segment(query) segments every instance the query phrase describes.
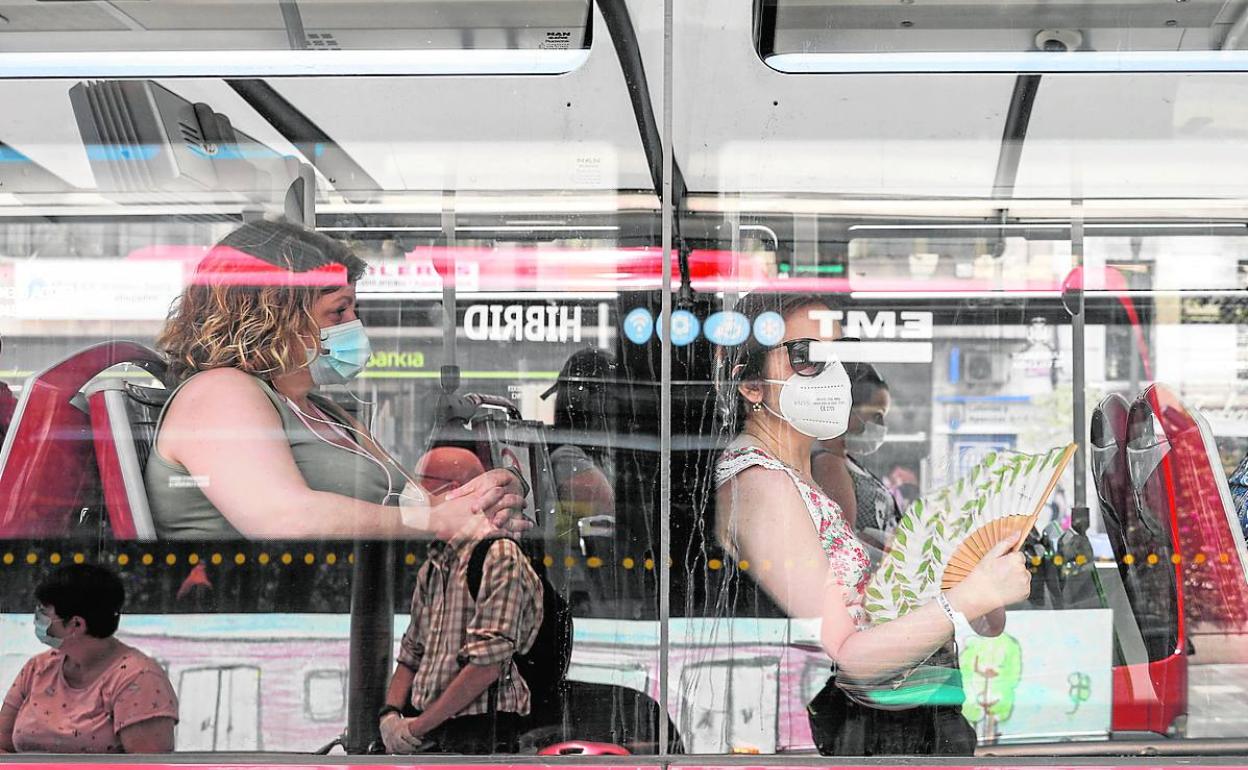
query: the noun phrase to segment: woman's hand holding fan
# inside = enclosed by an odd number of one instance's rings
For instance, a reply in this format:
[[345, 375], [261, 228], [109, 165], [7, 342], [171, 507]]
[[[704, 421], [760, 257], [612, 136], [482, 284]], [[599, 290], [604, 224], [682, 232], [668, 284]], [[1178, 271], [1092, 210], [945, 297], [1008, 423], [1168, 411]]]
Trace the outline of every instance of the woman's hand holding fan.
[[961, 542], [947, 560], [941, 578], [941, 590], [948, 590], [966, 578], [995, 545], [1007, 540], [1012, 543], [1011, 550], [1018, 551], [1035, 525], [1043, 507], [1059, 480], [1060, 474], [1073, 455], [1074, 448], [1071, 444], [1056, 458], [1056, 471], [1048, 475], [1034, 474], [1028, 483], [1014, 483], [1018, 467], [1000, 470], [998, 479], [988, 487], [996, 492], [977, 500], [976, 527]]
[[942, 575], [941, 590], [949, 590], [967, 578], [971, 573], [994, 548], [994, 544], [1008, 542], [1012, 544], [1009, 551], [1018, 552], [1034, 524], [1035, 516], [1013, 515], [991, 521], [971, 533], [961, 544], [951, 556]]
[[1024, 555], [1017, 550], [1026, 534], [1004, 538], [988, 549], [976, 565], [957, 585], [946, 592], [951, 605], [970, 619], [978, 618], [994, 610], [1022, 601], [1029, 596], [1031, 587], [1031, 572], [1026, 568]]

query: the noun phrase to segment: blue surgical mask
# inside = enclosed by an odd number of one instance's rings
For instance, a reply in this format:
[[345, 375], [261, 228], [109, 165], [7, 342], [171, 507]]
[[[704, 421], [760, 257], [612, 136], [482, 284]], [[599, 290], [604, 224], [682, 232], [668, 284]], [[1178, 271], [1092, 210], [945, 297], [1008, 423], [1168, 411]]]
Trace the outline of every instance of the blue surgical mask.
[[63, 639], [51, 636], [49, 632], [52, 621], [49, 617], [42, 612], [37, 610], [34, 615], [35, 634], [39, 641], [55, 650], [61, 646]]
[[309, 349], [309, 367], [314, 383], [321, 385], [345, 384], [364, 371], [372, 352], [370, 343], [361, 321], [356, 320], [320, 329], [320, 354]]

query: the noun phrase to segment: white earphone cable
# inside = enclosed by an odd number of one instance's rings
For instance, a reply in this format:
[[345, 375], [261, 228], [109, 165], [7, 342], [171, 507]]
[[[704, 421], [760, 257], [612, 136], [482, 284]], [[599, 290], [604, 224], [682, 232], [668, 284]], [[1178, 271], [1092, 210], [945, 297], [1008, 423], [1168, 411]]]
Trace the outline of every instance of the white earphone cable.
[[[369, 460], [381, 468], [387, 479], [387, 494], [383, 500], [382, 505], [392, 496], [401, 495], [402, 490], [394, 491], [393, 482], [393, 477], [386, 465], [370, 453], [341, 445], [330, 441], [320, 434], [309, 424], [309, 420], [327, 425], [341, 432], [347, 430], [359, 435], [365, 435], [351, 425], [323, 419], [306, 414], [291, 399], [285, 398], [288, 404], [312, 434], [325, 443]], [[387, 457], [405, 480], [412, 484], [418, 484], [393, 458]], [[363, 448], [358, 439], [354, 442]]]

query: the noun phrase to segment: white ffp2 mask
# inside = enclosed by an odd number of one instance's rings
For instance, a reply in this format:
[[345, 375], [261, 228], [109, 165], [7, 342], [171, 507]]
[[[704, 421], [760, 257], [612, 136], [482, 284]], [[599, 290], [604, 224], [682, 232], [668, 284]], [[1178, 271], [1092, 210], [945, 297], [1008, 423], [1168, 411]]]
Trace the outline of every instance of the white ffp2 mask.
[[[782, 385], [778, 401], [780, 413], [776, 416], [786, 421], [802, 434], [821, 440], [834, 438], [846, 433], [852, 405], [851, 384], [848, 375], [840, 361], [831, 359], [820, 373], [814, 376], [791, 375], [787, 380], [763, 380], [769, 383]], [[765, 409], [772, 411], [764, 402]]]

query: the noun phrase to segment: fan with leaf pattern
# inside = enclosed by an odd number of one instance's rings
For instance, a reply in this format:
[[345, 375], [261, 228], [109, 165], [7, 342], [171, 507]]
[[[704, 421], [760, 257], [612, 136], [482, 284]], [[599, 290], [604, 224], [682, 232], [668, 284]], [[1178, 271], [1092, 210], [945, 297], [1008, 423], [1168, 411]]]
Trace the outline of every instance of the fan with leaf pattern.
[[873, 623], [893, 619], [919, 607], [965, 578], [989, 549], [1007, 537], [1017, 537], [1017, 549], [1033, 526], [1073, 455], [1074, 443], [1038, 455], [1004, 451], [990, 453], [963, 478], [913, 503], [897, 526], [891, 545], [867, 585], [865, 607]]

